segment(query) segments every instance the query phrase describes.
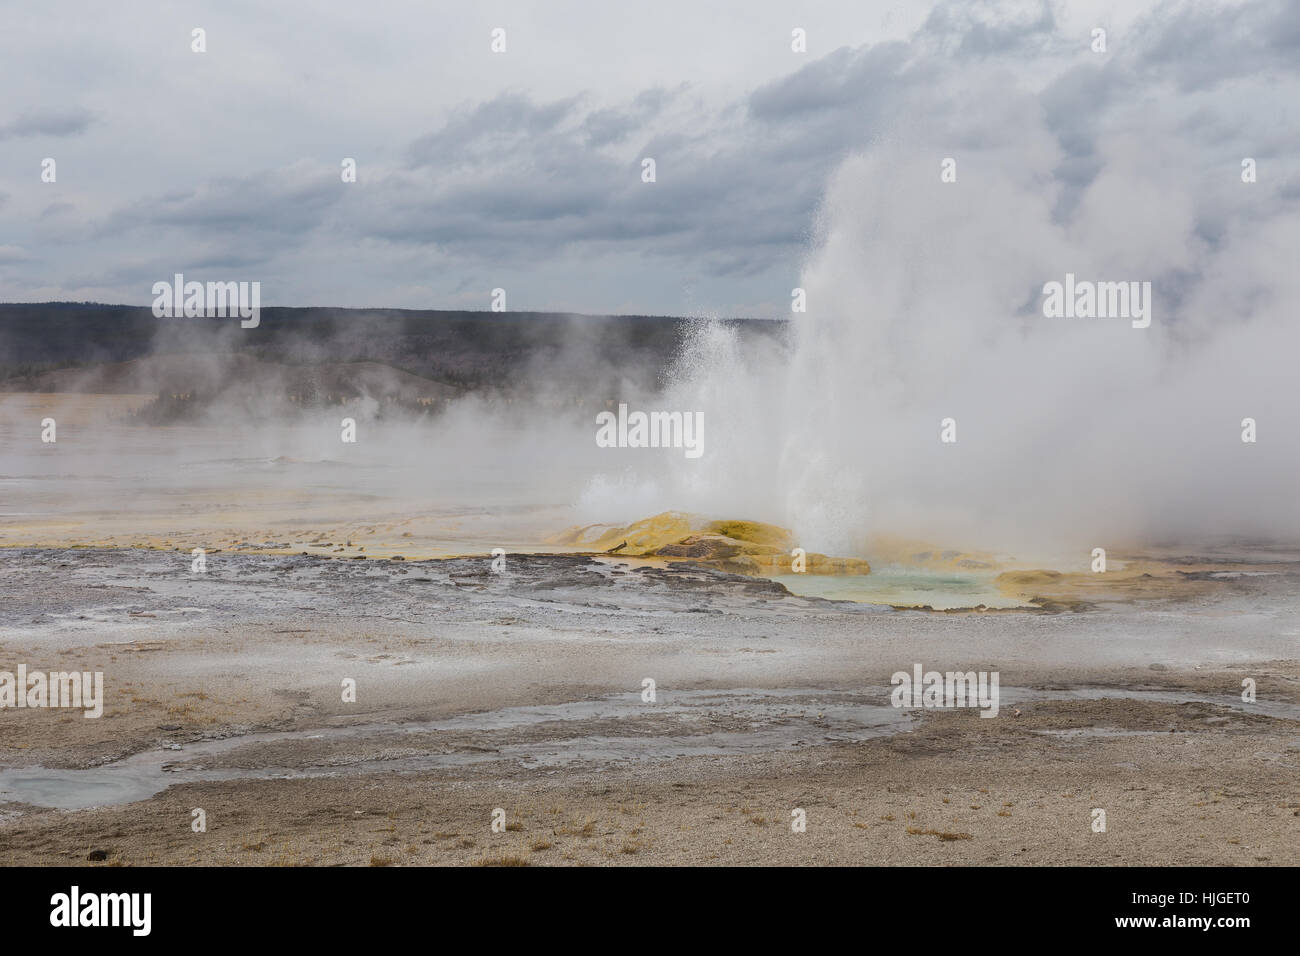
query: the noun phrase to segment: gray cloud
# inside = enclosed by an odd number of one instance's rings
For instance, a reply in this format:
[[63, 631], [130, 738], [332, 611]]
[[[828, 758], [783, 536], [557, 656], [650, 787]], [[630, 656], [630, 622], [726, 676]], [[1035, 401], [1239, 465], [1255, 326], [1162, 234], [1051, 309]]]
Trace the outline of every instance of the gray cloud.
[[1174, 79], [1184, 91], [1204, 90], [1238, 77], [1257, 76], [1271, 70], [1294, 73], [1300, 60], [1300, 7], [1288, 0], [1265, 0], [1237, 5], [1189, 7], [1183, 4], [1163, 4], [1146, 22], [1148, 41], [1144, 45], [1146, 72], [1162, 74]]
[[[275, 274], [286, 303], [347, 293], [363, 304], [455, 307], [492, 277], [506, 275], [541, 303], [576, 310], [683, 311], [716, 301], [764, 304], [764, 314], [778, 314], [817, 233], [828, 182], [847, 157], [906, 142], [929, 162], [960, 153], [964, 170], [1014, 167], [1025, 154], [1053, 153], [1050, 178], [1040, 184], [1060, 225], [1073, 221], [1107, 170], [1107, 142], [1146, 128], [1154, 151], [1176, 138], [1210, 177], [1253, 155], [1269, 173], [1251, 194], [1277, 206], [1296, 201], [1295, 112], [1283, 92], [1296, 90], [1300, 21], [1297, 5], [1269, 0], [1248, 5], [1159, 3], [1111, 31], [1106, 55], [1088, 51], [1090, 19], [1066, 21], [1054, 4], [940, 3], [932, 7], [907, 38], [834, 47], [834, 33], [817, 33], [828, 53], [778, 59], [780, 66], [721, 97], [697, 78], [638, 85], [623, 78], [614, 91], [595, 78], [584, 88], [526, 94], [527, 73], [514, 72], [504, 88], [477, 93], [477, 80], [455, 86], [460, 104], [431, 111], [417, 124], [382, 120], [390, 89], [360, 90], [357, 108], [378, 117], [379, 135], [358, 143], [343, 109], [323, 127], [307, 88], [277, 85], [224, 135], [197, 126], [182, 136], [130, 123], [133, 111], [116, 107], [97, 123], [90, 112], [24, 113], [0, 135], [74, 135], [89, 154], [60, 157], [60, 185], [0, 177], [9, 199], [0, 244], [27, 248], [46, 274], [29, 269], [21, 281], [46, 289], [65, 286], [74, 273], [133, 297], [143, 276], [189, 262]], [[1229, 241], [1234, 218], [1249, 213], [1226, 203], [1198, 210], [1197, 236], [1208, 246]], [[166, 171], [155, 183], [110, 173], [126, 164]], [[359, 182], [345, 185], [337, 173], [342, 156], [359, 157]], [[640, 181], [644, 156], [657, 162], [657, 183]], [[276, 130], [245, 139], [244, 126]]]
[[995, 5], [979, 5], [967, 3], [941, 3], [931, 13], [923, 28], [923, 33], [944, 42], [957, 58], [1003, 56], [1013, 54], [1023, 54], [1042, 47], [1050, 38], [1057, 23], [1048, 0], [1039, 0], [1037, 10], [1027, 13], [1017, 10], [1004, 15]]
[[521, 94], [504, 94], [472, 108], [459, 111], [448, 120], [441, 129], [421, 137], [412, 143], [407, 153], [413, 167], [453, 167], [493, 160], [502, 153], [522, 149], [532, 149], [531, 144], [555, 131], [576, 112], [581, 96], [540, 104]]
[[587, 115], [582, 125], [588, 147], [595, 148], [621, 143], [659, 114], [678, 92], [655, 88], [646, 90], [637, 95], [626, 108], [611, 108], [597, 110]]
[[0, 140], [22, 137], [43, 136], [61, 137], [72, 136], [84, 133], [95, 121], [95, 115], [85, 110], [58, 111], [53, 110], [45, 112], [26, 112], [7, 124], [0, 125]]

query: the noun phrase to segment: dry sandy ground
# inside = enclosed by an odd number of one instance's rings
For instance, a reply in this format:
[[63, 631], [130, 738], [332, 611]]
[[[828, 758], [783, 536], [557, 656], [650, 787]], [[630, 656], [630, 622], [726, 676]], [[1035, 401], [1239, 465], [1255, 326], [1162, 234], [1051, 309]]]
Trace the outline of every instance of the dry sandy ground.
[[[1295, 565], [1271, 563], [1268, 576], [1189, 581], [1187, 593], [1094, 602], [1086, 613], [926, 614], [798, 598], [767, 582], [687, 567], [641, 568], [575, 557], [511, 555], [505, 574], [491, 574], [485, 561], [384, 562], [245, 555], [219, 556], [205, 575], [190, 575], [187, 556], [143, 550], [0, 550], [0, 667], [104, 670], [106, 716], [88, 721], [75, 711], [0, 712], [0, 773], [93, 773], [137, 759], [161, 782], [123, 804], [70, 811], [12, 801], [0, 807], [0, 864], [70, 864], [102, 851], [105, 864], [857, 864], [1064, 863], [1290, 865], [1300, 864], [1300, 695]], [[919, 661], [928, 669], [998, 670], [1004, 699], [994, 720], [970, 711], [919, 711], [905, 726], [865, 727], [873, 720], [907, 717], [887, 706], [888, 675]], [[1241, 681], [1257, 681], [1258, 705], [1241, 703]], [[641, 701], [642, 679], [658, 681], [658, 703]], [[341, 700], [340, 679], [357, 680], [357, 703]], [[207, 832], [192, 832], [193, 809], [205, 810]], [[794, 809], [806, 811], [806, 832], [791, 832]], [[1093, 832], [1093, 809], [1106, 810], [1106, 832]], [[493, 809], [505, 810], [506, 830], [492, 832]]]
[[[106, 810], [34, 813], [5, 826], [5, 864], [78, 863], [94, 850], [106, 851], [106, 865], [161, 864], [320, 865], [547, 864], [1163, 864], [1294, 865], [1300, 862], [1300, 799], [1296, 787], [1300, 740], [1296, 725], [1265, 727], [1232, 718], [1211, 726], [1212, 709], [1102, 707], [1090, 718], [1108, 726], [1162, 726], [1154, 736], [1066, 741], [1031, 732], [1056, 714], [1031, 710], [1014, 723], [945, 714], [927, 718], [920, 729], [891, 739], [729, 760], [694, 758], [645, 767], [547, 777], [522, 772], [499, 779], [449, 779], [428, 775], [373, 774], [353, 779], [272, 780], [177, 786], [149, 801]], [[207, 811], [208, 832], [193, 833], [190, 824], [195, 806]], [[492, 833], [491, 812], [498, 807], [506, 812], [507, 830]], [[807, 832], [791, 832], [791, 812], [806, 810]], [[1106, 809], [1106, 833], [1092, 832], [1093, 808]]]

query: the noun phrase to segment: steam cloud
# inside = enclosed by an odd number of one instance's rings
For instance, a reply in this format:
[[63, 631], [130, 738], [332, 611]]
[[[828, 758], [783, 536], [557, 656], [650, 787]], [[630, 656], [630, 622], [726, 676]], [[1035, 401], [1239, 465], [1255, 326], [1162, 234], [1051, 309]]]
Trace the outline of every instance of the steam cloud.
[[[577, 521], [629, 522], [668, 508], [789, 525], [805, 549], [868, 557], [872, 535], [902, 533], [947, 546], [1058, 554], [1162, 542], [1195, 548], [1216, 539], [1299, 538], [1300, 409], [1296, 381], [1300, 178], [1297, 116], [1300, 13], [1285, 3], [1241, 7], [1159, 5], [1097, 56], [1033, 7], [1022, 21], [964, 22], [966, 6], [942, 5], [911, 43], [838, 51], [748, 98], [749, 114], [774, 136], [821, 137], [858, 115], [865, 130], [829, 178], [797, 285], [806, 291], [808, 312], [793, 316], [787, 336], [750, 336], [703, 317], [659, 389], [586, 345], [577, 325], [561, 346], [537, 351], [519, 371], [520, 399], [510, 405], [463, 398], [432, 425], [372, 420], [374, 402], [356, 409], [366, 425], [365, 464], [379, 484], [450, 500], [509, 483], [511, 501], [565, 505]], [[704, 413], [708, 437], [704, 457], [595, 447], [595, 410], [574, 402], [574, 390], [643, 408]], [[1042, 287], [1069, 274], [1093, 281], [1152, 283], [1152, 323], [1140, 330], [1122, 318], [1045, 318]], [[337, 416], [329, 413], [304, 438], [302, 426], [269, 427], [241, 444], [245, 455], [335, 458]], [[1258, 422], [1258, 443], [1241, 442], [1241, 421]], [[956, 419], [957, 442], [940, 442], [940, 422]], [[1242, 182], [1241, 162], [1254, 158], [1259, 181]], [[941, 162], [956, 160], [957, 182], [941, 182]], [[339, 353], [303, 345], [303, 362]], [[827, 138], [827, 154], [845, 142]]]
[[[837, 554], [862, 554], [872, 533], [922, 534], [942, 543], [1057, 553], [1096, 545], [1201, 544], [1212, 538], [1290, 538], [1300, 535], [1294, 478], [1300, 470], [1296, 304], [1300, 291], [1293, 255], [1300, 245], [1294, 125], [1288, 154], [1274, 148], [1282, 131], [1246, 121], [1240, 104], [1267, 102], [1278, 93], [1267, 78], [1235, 77], [1231, 96], [1152, 67], [1171, 31], [1152, 28], [1145, 43], [1118, 52], [1103, 68], [1041, 55], [1024, 74], [1052, 78], [1032, 88], [998, 60], [956, 63], [922, 50], [896, 80], [897, 116], [872, 147], [843, 161], [830, 182], [813, 251], [802, 273], [809, 313], [795, 316], [790, 355], [749, 355], [726, 331], [702, 329], [679, 371], [669, 404], [706, 411], [712, 447], [697, 469], [676, 471], [659, 500], [712, 513], [741, 511], [792, 526], [805, 546]], [[1095, 281], [1152, 281], [1155, 313], [1150, 329], [1134, 329], [1126, 318], [1044, 318], [1041, 287], [1069, 272]], [[1250, 155], [1268, 172], [1255, 183], [1242, 182], [1240, 161]], [[940, 421], [956, 419], [958, 442], [940, 443]], [[1242, 443], [1241, 421], [1258, 421], [1259, 443]], [[957, 182], [939, 181], [944, 157], [957, 159]]]

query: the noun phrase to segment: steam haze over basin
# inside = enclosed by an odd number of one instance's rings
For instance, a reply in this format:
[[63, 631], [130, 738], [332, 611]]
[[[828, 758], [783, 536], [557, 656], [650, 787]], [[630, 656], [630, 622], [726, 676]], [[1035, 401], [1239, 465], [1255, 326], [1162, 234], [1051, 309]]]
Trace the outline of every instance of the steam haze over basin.
[[[467, 399], [416, 438], [359, 406], [369, 465], [422, 476], [433, 497], [473, 505], [454, 476], [510, 471], [559, 521], [629, 523], [668, 510], [781, 524], [808, 550], [869, 557], [872, 535], [903, 535], [960, 548], [1084, 556], [1092, 549], [1300, 536], [1293, 481], [1300, 463], [1296, 385], [1300, 19], [1293, 4], [867, 4], [850, 24], [828, 9], [808, 21], [806, 53], [782, 29], [688, 16], [672, 4], [623, 12], [647, 47], [679, 12], [692, 29], [670, 30], [674, 54], [613, 70], [627, 56], [603, 16], [564, 17], [499, 4], [456, 29], [421, 36], [464, 69], [425, 98], [394, 82], [380, 112], [365, 111], [361, 96], [375, 50], [388, 56], [372, 84], [428, 60], [413, 41], [373, 31], [341, 46], [327, 75], [269, 21], [235, 32], [211, 7], [208, 50], [160, 42], [190, 24], [160, 5], [145, 26], [179, 79], [152, 93], [160, 110], [177, 105], [199, 84], [212, 150], [158, 134], [123, 110], [147, 80], [138, 70], [107, 70], [101, 87], [80, 86], [72, 76], [20, 82], [12, 117], [2, 117], [0, 276], [8, 300], [80, 299], [149, 304], [152, 284], [179, 271], [198, 278], [260, 281], [263, 305], [488, 309], [494, 288], [508, 295], [508, 310], [696, 315], [663, 375], [637, 380], [606, 356], [592, 410], [559, 416], [521, 401], [505, 409]], [[594, 449], [594, 410], [625, 398], [637, 407], [702, 414], [707, 437], [699, 459], [660, 450]], [[1044, 286], [1076, 276], [1080, 282], [1150, 284], [1145, 327], [1124, 317], [1045, 317]], [[561, 392], [590, 355], [580, 330], [496, 384]], [[537, 74], [541, 50], [577, 45], [611, 72], [599, 89], [564, 70]], [[50, 52], [35, 13], [18, 11], [0, 44], [15, 67]], [[300, 423], [226, 420], [227, 433], [254, 429], [266, 451], [313, 442]], [[63, 38], [117, 64], [136, 42], [124, 24]], [[734, 315], [788, 322], [777, 336], [746, 336], [715, 320]], [[340, 36], [358, 25], [349, 4], [323, 5], [318, 28]], [[468, 37], [510, 28], [507, 53], [470, 56]], [[273, 68], [280, 95], [250, 102], [247, 85]], [[223, 348], [255, 347], [261, 330], [231, 331]], [[32, 183], [46, 155], [60, 161], [57, 183]], [[291, 360], [317, 361], [330, 349], [307, 338]], [[257, 134], [266, 145], [254, 157], [223, 146]], [[780, 4], [758, 4], [757, 22], [786, 22]], [[337, 163], [357, 155], [358, 182], [344, 184]], [[557, 23], [586, 23], [591, 33], [560, 38]], [[1242, 442], [1245, 419], [1257, 422], [1258, 441]], [[655, 182], [643, 181], [643, 158], [654, 157]]]

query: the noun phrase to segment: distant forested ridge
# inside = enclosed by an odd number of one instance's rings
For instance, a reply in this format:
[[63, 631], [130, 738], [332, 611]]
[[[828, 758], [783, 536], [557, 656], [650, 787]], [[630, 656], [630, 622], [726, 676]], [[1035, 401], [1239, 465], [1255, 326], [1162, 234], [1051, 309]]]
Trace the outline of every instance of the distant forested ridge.
[[[47, 376], [57, 370], [127, 363], [153, 356], [202, 355], [241, 357], [232, 367], [248, 367], [244, 359], [287, 366], [335, 366], [351, 363], [377, 363], [462, 391], [525, 391], [539, 381], [615, 393], [622, 385], [653, 390], [677, 356], [694, 320], [653, 316], [593, 316], [532, 312], [487, 312], [265, 307], [258, 328], [244, 329], [231, 318], [157, 318], [149, 307], [75, 303], [0, 304], [0, 388], [7, 390], [51, 390], [70, 376]], [[782, 340], [786, 323], [762, 320], [722, 320], [746, 339]]]

